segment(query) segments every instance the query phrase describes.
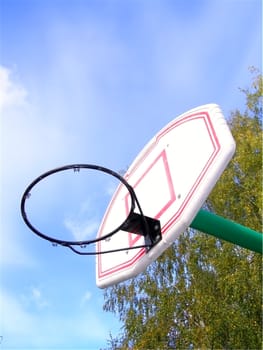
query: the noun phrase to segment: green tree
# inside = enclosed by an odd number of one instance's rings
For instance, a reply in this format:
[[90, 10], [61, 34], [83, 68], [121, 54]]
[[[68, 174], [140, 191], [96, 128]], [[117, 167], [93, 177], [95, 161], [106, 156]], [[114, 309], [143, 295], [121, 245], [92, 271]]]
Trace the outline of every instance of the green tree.
[[[104, 310], [115, 313], [123, 324], [122, 333], [115, 339], [111, 339], [109, 345], [111, 349], [189, 349], [193, 348], [208, 349], [261, 349], [262, 343], [261, 320], [261, 301], [262, 297], [261, 286], [261, 255], [189, 228], [164, 254], [148, 267], [146, 271], [135, 278], [105, 290]], [[246, 97], [246, 108], [244, 114], [237, 110], [230, 115], [229, 122], [237, 147], [235, 156], [213, 190], [206, 203], [205, 208], [260, 232], [262, 224], [262, 75], [254, 70], [255, 75], [251, 88], [243, 91]]]

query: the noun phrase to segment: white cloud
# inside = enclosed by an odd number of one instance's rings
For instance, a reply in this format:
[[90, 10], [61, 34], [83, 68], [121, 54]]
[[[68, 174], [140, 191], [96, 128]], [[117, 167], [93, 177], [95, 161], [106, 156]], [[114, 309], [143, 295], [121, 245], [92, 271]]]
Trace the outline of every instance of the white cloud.
[[44, 298], [43, 293], [39, 288], [35, 287], [32, 287], [31, 292], [31, 297], [34, 304], [36, 305], [37, 309], [41, 309], [46, 308], [49, 304], [45, 297]]
[[[2, 342], [2, 346], [8, 348], [38, 348], [42, 347], [63, 348], [71, 344], [75, 344], [75, 348], [82, 346], [100, 342], [106, 344], [106, 340], [109, 336], [109, 332], [114, 326], [105, 315], [93, 309], [85, 307], [78, 311], [64, 314], [57, 314], [55, 311], [55, 305], [53, 311], [49, 308], [47, 313], [43, 309], [36, 312], [32, 311], [29, 306], [24, 304], [19, 297], [10, 294], [3, 290], [0, 293], [1, 306], [0, 311], [1, 311], [0, 334], [3, 337]], [[42, 297], [42, 293], [39, 289], [34, 287], [31, 291], [30, 297], [34, 296], [37, 300]], [[92, 295], [88, 291], [84, 296], [84, 299], [89, 299]]]
[[87, 303], [91, 300], [92, 294], [90, 291], [87, 291], [83, 296], [81, 300], [81, 305], [85, 305]]
[[66, 228], [70, 231], [73, 236], [75, 240], [80, 241], [95, 238], [98, 230], [99, 224], [99, 222], [89, 220], [85, 221], [81, 221], [76, 219], [74, 220], [68, 218], [64, 220], [64, 224]]
[[49, 301], [47, 299], [44, 295], [43, 291], [41, 288], [34, 286], [29, 287], [31, 288], [27, 288], [26, 293], [23, 293], [20, 298], [22, 304], [21, 304], [25, 309], [29, 309], [37, 311], [41, 311], [49, 307], [50, 305]]
[[[11, 295], [2, 290], [0, 291], [1, 311], [1, 325], [0, 323], [1, 328], [0, 332], [3, 337], [3, 345], [8, 338], [9, 343], [9, 335], [16, 334], [17, 339], [26, 335], [35, 327], [34, 317], [27, 312], [27, 311], [23, 309], [17, 298], [15, 298]], [[14, 339], [10, 338], [11, 344], [14, 342]]]
[[11, 107], [16, 106], [25, 105], [26, 101], [27, 93], [26, 89], [21, 85], [13, 80], [12, 78], [11, 71], [5, 67], [1, 66], [0, 67], [0, 111], [1, 113], [3, 109], [7, 107]]
[[1, 163], [0, 168], [0, 191], [1, 189], [0, 215], [3, 219], [0, 225], [0, 260], [1, 268], [7, 265], [17, 265], [25, 267], [36, 265], [32, 255], [26, 247], [27, 242], [23, 239], [23, 235], [29, 232], [23, 223], [19, 211], [19, 205], [22, 194], [28, 184], [40, 173], [56, 166], [70, 155], [71, 144], [72, 140], [60, 125], [52, 120], [47, 120], [43, 118], [37, 106], [28, 103], [27, 98], [28, 94], [27, 89], [15, 81], [13, 72], [6, 67], [0, 66], [0, 98], [1, 120], [0, 159]]

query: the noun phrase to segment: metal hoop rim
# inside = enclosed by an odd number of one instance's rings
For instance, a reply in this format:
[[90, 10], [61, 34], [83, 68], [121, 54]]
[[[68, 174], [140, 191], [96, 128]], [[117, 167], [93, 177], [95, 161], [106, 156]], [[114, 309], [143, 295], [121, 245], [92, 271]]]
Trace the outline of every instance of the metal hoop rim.
[[[32, 231], [41, 238], [49, 241], [56, 244], [68, 247], [76, 245], [79, 246], [91, 244], [95, 243], [99, 241], [104, 240], [110, 237], [122, 228], [126, 223], [133, 212], [135, 208], [135, 203], [138, 203], [138, 201], [133, 188], [121, 175], [114, 171], [108, 168], [101, 166], [93, 164], [71, 164], [55, 168], [46, 172], [39, 176], [28, 185], [22, 196], [20, 208], [22, 217], [25, 223], [29, 228]], [[58, 239], [43, 233], [32, 224], [28, 218], [26, 212], [26, 200], [30, 197], [30, 193], [33, 188], [40, 182], [45, 178], [59, 172], [67, 171], [73, 169], [74, 171], [78, 171], [81, 169], [89, 169], [103, 172], [112, 176], [116, 178], [126, 187], [130, 194], [131, 198], [131, 203], [130, 210], [127, 216], [123, 222], [116, 228], [112, 231], [100, 237], [91, 240], [75, 241], [70, 241]]]

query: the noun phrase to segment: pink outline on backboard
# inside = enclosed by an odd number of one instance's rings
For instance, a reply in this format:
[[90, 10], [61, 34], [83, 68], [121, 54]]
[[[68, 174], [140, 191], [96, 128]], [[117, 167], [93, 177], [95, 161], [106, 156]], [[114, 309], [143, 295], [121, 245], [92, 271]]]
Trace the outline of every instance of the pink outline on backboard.
[[[148, 144], [135, 160], [129, 169], [125, 177], [129, 184], [133, 186], [135, 193], [144, 187], [143, 182], [149, 180], [148, 177], [154, 171], [161, 176], [160, 183], [164, 188], [165, 195], [160, 201], [160, 206], [157, 210], [153, 205], [151, 216], [161, 221], [161, 230], [163, 238], [167, 236], [167, 246], [174, 238], [174, 227], [177, 227], [177, 222], [183, 222], [182, 217], [185, 210], [189, 218], [189, 214], [193, 215], [192, 220], [211, 190], [220, 175], [233, 155], [235, 147], [234, 141], [221, 112], [217, 105], [212, 104], [197, 108], [175, 119], [159, 132]], [[172, 143], [171, 136], [166, 136], [176, 128], [186, 123], [198, 120], [202, 121], [205, 128], [209, 147], [209, 153], [204, 153], [202, 164], [196, 175], [190, 183], [192, 187], [185, 187], [184, 196], [178, 202], [180, 190], [174, 180], [176, 165], [174, 162], [172, 172], [169, 163], [171, 160], [171, 151], [165, 143], [168, 139]], [[97, 280], [99, 286], [106, 285], [106, 281], [113, 280], [113, 283], [117, 283], [119, 279], [115, 275], [122, 274], [120, 280], [124, 280], [123, 276], [124, 272], [134, 268], [138, 262], [142, 258], [147, 254], [144, 248], [143, 248], [131, 254], [127, 260], [109, 268], [105, 268], [101, 263], [102, 255], [97, 255]], [[121, 185], [115, 193], [105, 215], [99, 234], [103, 231], [103, 226], [116, 200], [118, 200]], [[127, 246], [134, 246], [139, 240], [141, 236], [130, 233], [127, 233]], [[125, 192], [124, 199], [124, 203], [126, 214], [129, 212], [129, 194]], [[154, 248], [153, 259], [157, 254], [159, 242]], [[100, 241], [97, 245], [97, 251], [102, 250]], [[153, 187], [153, 193], [148, 192], [155, 200]], [[156, 155], [152, 153], [157, 148], [158, 153]], [[161, 250], [164, 251], [164, 243]], [[173, 203], [178, 203], [173, 207]], [[142, 207], [143, 211], [147, 209]], [[175, 208], [174, 213], [172, 208]], [[138, 195], [139, 203], [140, 199]]]
[[[147, 181], [147, 174], [159, 163], [161, 163], [164, 168], [164, 172], [166, 176], [166, 181], [168, 189], [169, 197], [168, 197], [166, 202], [161, 204], [163, 205], [162, 206], [157, 213], [153, 215], [153, 218], [158, 219], [176, 199], [175, 193], [174, 189], [171, 175], [167, 159], [166, 151], [164, 148], [156, 158], [144, 172], [142, 175], [133, 186], [136, 194], [136, 189], [143, 181]], [[129, 240], [129, 247], [132, 247], [141, 237], [142, 236], [130, 233], [128, 234]], [[130, 199], [129, 193], [125, 196], [125, 201], [126, 213], [128, 216], [129, 210], [129, 197]]]

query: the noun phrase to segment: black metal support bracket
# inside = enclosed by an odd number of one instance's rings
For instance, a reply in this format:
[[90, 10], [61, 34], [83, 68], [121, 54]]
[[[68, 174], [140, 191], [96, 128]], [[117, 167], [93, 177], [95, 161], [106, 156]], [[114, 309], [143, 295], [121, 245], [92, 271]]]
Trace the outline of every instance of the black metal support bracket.
[[162, 239], [161, 230], [161, 225], [159, 220], [155, 219], [132, 212], [129, 216], [125, 222], [121, 227], [121, 230], [140, 235], [144, 236], [145, 240], [145, 245], [148, 246], [148, 251]]

